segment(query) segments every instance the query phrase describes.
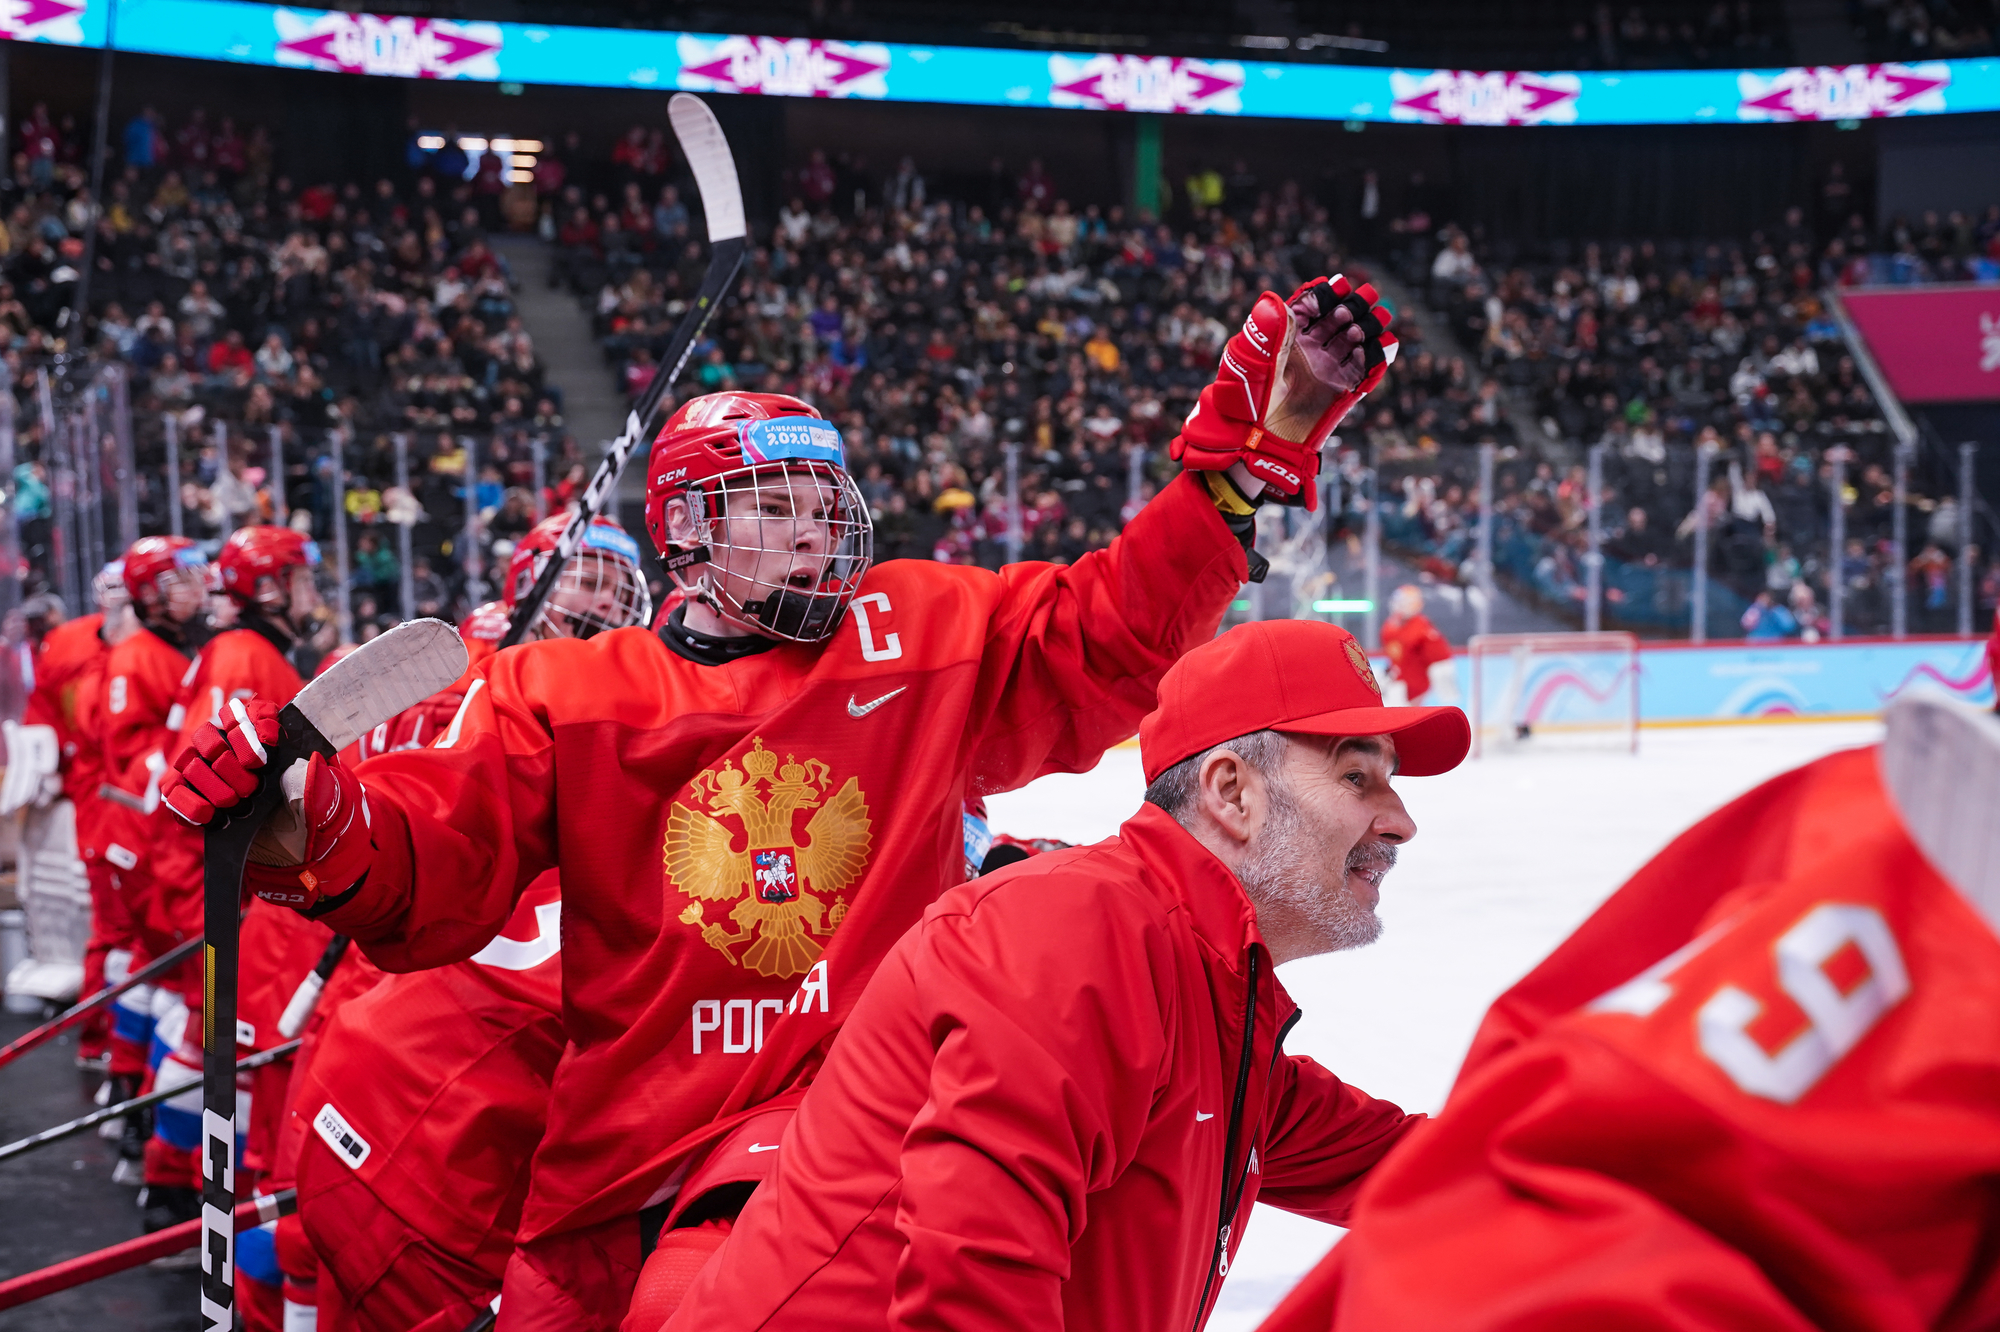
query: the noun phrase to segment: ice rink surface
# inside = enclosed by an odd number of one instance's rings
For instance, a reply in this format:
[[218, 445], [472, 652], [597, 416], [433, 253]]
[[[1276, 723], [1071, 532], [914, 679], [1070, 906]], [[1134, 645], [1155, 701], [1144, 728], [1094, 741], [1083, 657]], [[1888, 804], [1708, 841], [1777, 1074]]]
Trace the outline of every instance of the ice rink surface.
[[[1413, 1110], [1439, 1110], [1484, 1010], [1666, 842], [1702, 816], [1769, 777], [1839, 749], [1873, 743], [1882, 729], [1875, 723], [1757, 725], [1644, 732], [1638, 755], [1599, 752], [1535, 753], [1471, 760], [1448, 775], [1397, 781], [1419, 831], [1383, 887], [1383, 939], [1366, 950], [1291, 963], [1279, 976], [1305, 1013], [1285, 1048], [1317, 1058], [1351, 1084]], [[1139, 803], [1144, 785], [1137, 748], [1115, 749], [1091, 774], [1054, 776], [988, 801], [994, 831], [1083, 842], [1109, 835]], [[1341, 1230], [1260, 1206], [1209, 1326], [1219, 1332], [1251, 1330], [1337, 1239]]]

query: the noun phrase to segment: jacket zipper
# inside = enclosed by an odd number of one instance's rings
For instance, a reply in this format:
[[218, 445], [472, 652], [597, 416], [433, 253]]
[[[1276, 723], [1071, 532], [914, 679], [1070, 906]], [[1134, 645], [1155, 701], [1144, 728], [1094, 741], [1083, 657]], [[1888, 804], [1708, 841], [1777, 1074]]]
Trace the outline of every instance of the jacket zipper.
[[[1226, 1247], [1247, 1183], [1254, 1143], [1246, 1153], [1234, 1192], [1231, 1197], [1228, 1183], [1229, 1159], [1225, 1152], [1223, 1188], [1225, 1193], [1216, 1248], [1197, 1312], [1196, 1328], [1198, 1332], [1221, 1259], [1226, 1253]], [[1245, 1053], [1240, 1062], [1236, 1106], [1232, 1113], [1232, 1121], [1236, 1119], [1247, 1098], [1247, 1077], [1252, 1049], [1246, 1041]], [[1302, 1011], [1295, 1010], [1281, 1026], [1275, 1038], [1271, 1061], [1272, 1070], [1287, 1037], [1302, 1016]], [[1253, 952], [1251, 966], [1252, 979], [1255, 974], [1255, 956]], [[1251, 1006], [1254, 1014], [1255, 993], [1252, 989]], [[1246, 1021], [1246, 1032], [1252, 1031], [1252, 1024]]]
[[1217, 1237], [1196, 1313], [1195, 1330], [1201, 1327], [1221, 1257], [1225, 1254], [1234, 1210], [1230, 1205], [1229, 1177], [1233, 1147], [1241, 1125], [1254, 1053], [1254, 1029], [1256, 1012], [1259, 968], [1257, 951], [1254, 947], [1249, 951], [1247, 968], [1248, 988], [1242, 1045], [1235, 1091], [1227, 1126], [1222, 1173], [1221, 1197]]

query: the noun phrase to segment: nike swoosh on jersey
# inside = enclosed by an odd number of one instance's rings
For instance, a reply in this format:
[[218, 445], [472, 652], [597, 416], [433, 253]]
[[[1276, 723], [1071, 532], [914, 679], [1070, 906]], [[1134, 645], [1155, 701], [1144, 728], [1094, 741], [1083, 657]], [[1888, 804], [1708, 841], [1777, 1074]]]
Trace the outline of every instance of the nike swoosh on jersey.
[[852, 694], [847, 703], [847, 710], [850, 716], [858, 719], [864, 717], [904, 691], [909, 687], [903, 686], [865, 704], [858, 704]]
[[1195, 1115], [1197, 1122], [1204, 1122], [1215, 1117], [1213, 1113], [1208, 1113], [1196, 1112]]
[[751, 1153], [755, 1153], [779, 1150], [781, 1145], [777, 1144], [769, 1145], [765, 1145], [753, 1143], [747, 1146], [747, 1151]]

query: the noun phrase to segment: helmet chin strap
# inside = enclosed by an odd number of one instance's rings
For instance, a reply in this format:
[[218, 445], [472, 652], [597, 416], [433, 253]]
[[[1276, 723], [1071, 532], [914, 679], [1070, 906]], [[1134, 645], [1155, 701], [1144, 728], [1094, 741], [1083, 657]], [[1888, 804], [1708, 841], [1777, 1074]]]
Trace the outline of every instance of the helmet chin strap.
[[818, 641], [830, 635], [844, 609], [844, 600], [838, 596], [782, 590], [769, 594], [758, 602], [745, 604], [744, 609], [766, 628], [786, 637]]

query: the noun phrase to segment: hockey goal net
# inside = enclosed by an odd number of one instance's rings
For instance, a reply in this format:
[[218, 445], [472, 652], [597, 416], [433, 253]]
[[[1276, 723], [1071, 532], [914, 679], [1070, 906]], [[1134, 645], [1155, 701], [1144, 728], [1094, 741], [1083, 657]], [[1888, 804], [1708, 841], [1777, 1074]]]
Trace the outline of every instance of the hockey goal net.
[[1627, 632], [1477, 635], [1467, 646], [1471, 679], [1469, 707], [1474, 755], [1554, 749], [1617, 749], [1636, 753], [1639, 723], [1638, 637]]

